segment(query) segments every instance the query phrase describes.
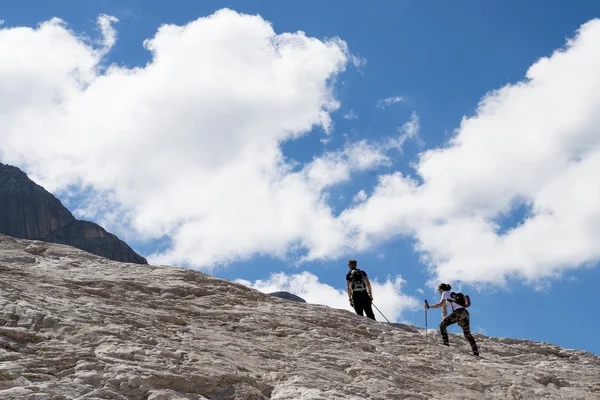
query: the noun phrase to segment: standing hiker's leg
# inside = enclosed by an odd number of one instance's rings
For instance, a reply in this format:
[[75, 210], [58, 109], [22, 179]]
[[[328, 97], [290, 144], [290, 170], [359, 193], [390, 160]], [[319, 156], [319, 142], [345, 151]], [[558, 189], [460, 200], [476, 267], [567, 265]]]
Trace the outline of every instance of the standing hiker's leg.
[[355, 311], [357, 315], [362, 316], [363, 316], [364, 305], [360, 298], [356, 297], [357, 298], [353, 298], [353, 302]]
[[477, 344], [470, 331], [470, 318], [469, 314], [467, 310], [460, 314], [460, 318], [458, 321], [459, 326], [463, 329], [463, 334], [470, 344], [473, 352], [475, 355], [479, 355]]
[[452, 312], [449, 316], [443, 319], [439, 326], [440, 327], [440, 331], [443, 341], [444, 344], [447, 345], [449, 344], [448, 334], [446, 328], [451, 325], [457, 322], [458, 322], [458, 317], [455, 312]]
[[376, 320], [375, 317], [372, 307], [372, 303], [369, 298], [368, 300], [365, 301], [365, 308], [364, 306], [365, 312], [367, 317], [373, 320]]

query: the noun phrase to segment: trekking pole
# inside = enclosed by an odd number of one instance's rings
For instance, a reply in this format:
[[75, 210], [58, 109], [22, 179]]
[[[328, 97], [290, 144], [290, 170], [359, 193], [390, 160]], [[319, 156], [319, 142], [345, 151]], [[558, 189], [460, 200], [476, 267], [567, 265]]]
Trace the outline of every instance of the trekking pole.
[[[425, 310], [425, 316], [426, 332], [426, 343], [427, 341], [427, 330], [428, 330], [427, 326], [428, 322], [427, 317], [428, 307]], [[428, 306], [428, 303], [427, 300], [424, 300], [425, 305]]]
[[372, 304], [386, 320], [389, 324], [390, 322], [385, 316], [377, 307], [373, 302]]

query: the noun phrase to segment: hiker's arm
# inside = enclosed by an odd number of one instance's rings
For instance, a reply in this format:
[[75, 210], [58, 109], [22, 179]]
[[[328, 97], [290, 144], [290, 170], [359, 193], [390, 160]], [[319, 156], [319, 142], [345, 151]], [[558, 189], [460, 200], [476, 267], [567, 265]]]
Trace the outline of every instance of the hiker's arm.
[[439, 308], [443, 306], [445, 304], [446, 300], [443, 300], [438, 303], [434, 305], [431, 305], [427, 308]]
[[349, 280], [345, 281], [347, 282], [347, 290], [350, 303], [351, 301], [352, 303], [352, 290], [350, 286], [350, 282]]
[[369, 278], [365, 276], [365, 281], [366, 281], [371, 300], [373, 300], [373, 294], [371, 284]]

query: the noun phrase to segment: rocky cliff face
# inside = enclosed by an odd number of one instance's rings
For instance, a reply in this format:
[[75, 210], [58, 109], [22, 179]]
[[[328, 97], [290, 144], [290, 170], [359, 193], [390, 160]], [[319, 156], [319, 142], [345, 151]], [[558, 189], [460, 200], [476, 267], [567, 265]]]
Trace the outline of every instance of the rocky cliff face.
[[142, 264], [147, 264], [147, 260], [133, 251], [126, 243], [118, 239], [118, 237], [108, 232], [100, 226], [92, 222], [76, 220], [72, 223], [59, 229], [55, 230], [42, 239], [45, 241], [53, 243], [69, 245], [116, 261], [128, 262]]
[[32, 181], [18, 168], [0, 163], [0, 233], [19, 238], [42, 239], [56, 230], [73, 223], [76, 219], [61, 203], [61, 202], [43, 188]]
[[95, 223], [77, 220], [54, 196], [32, 181], [18, 168], [0, 163], [0, 233], [19, 238], [39, 240], [70, 245], [92, 253], [118, 261], [147, 264], [146, 260], [135, 252], [124, 242]]
[[0, 399], [72, 400], [77, 399], [158, 400], [210, 399], [231, 400], [293, 400], [500, 399], [504, 400], [553, 399], [600, 399], [600, 357], [581, 351], [564, 349], [547, 343], [475, 335], [483, 357], [473, 357], [462, 335], [450, 334], [451, 347], [441, 346], [439, 336], [431, 329], [426, 342], [423, 328], [373, 321], [344, 310], [279, 299], [231, 282], [186, 269], [118, 263], [66, 246], [23, 240], [0, 235]]

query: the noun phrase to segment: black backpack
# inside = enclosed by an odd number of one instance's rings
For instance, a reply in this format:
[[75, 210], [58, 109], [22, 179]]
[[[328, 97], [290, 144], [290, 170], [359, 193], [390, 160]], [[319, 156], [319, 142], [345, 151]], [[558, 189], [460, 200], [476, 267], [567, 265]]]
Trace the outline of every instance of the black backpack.
[[355, 292], [363, 291], [367, 290], [367, 287], [365, 279], [362, 271], [358, 269], [355, 269], [350, 272], [350, 286], [354, 293]]
[[448, 301], [453, 302], [465, 308], [469, 307], [472, 304], [468, 295], [464, 295], [461, 293], [451, 292], [450, 297], [449, 299], [448, 297]]

